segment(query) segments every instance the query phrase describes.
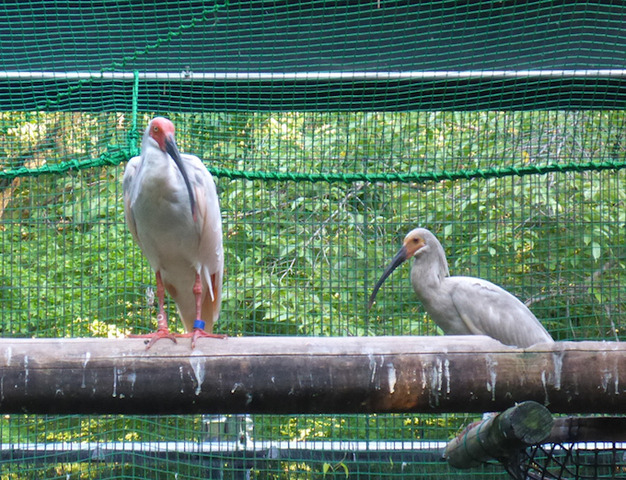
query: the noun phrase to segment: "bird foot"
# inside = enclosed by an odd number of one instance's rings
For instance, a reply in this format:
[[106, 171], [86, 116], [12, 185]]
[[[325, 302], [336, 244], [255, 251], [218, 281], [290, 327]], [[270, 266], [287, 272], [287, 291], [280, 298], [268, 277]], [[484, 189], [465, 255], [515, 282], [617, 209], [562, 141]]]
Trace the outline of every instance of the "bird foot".
[[150, 349], [157, 341], [162, 339], [167, 338], [171, 340], [175, 343], [177, 343], [176, 337], [180, 336], [180, 335], [172, 333], [167, 329], [159, 329], [153, 333], [145, 334], [133, 334], [129, 335], [129, 338], [145, 338], [147, 343], [146, 350]]
[[194, 328], [192, 332], [187, 333], [178, 335], [177, 336], [184, 338], [191, 338], [191, 349], [195, 348], [195, 344], [197, 339], [201, 337], [208, 338], [212, 338], [223, 339], [227, 338], [227, 335], [221, 334], [217, 334], [209, 333], [203, 330], [198, 328]]

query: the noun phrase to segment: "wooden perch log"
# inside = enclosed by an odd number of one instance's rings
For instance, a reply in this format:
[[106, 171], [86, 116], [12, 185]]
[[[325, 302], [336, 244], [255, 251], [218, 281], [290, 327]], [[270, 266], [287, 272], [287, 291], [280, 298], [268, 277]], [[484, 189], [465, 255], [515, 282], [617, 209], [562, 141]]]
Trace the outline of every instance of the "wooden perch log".
[[463, 469], [475, 467], [489, 461], [506, 459], [529, 446], [541, 443], [548, 437], [551, 432], [553, 420], [549, 410], [542, 405], [532, 401], [527, 401], [508, 409], [500, 414], [492, 416], [482, 421], [471, 424], [465, 431], [447, 444], [444, 455], [450, 465], [456, 468]]
[[449, 442], [444, 451], [444, 457], [452, 467], [463, 469], [476, 467], [486, 462], [495, 460], [505, 462], [510, 458], [514, 458], [522, 450], [533, 445], [559, 443], [600, 442], [626, 442], [626, 417], [567, 417], [554, 419], [547, 408], [533, 401], [527, 401], [513, 407], [498, 415], [494, 414], [487, 419], [470, 424], [462, 433]]
[[626, 442], [626, 417], [586, 417], [565, 417], [555, 419], [549, 436], [544, 443], [564, 443], [587, 442]]
[[112, 413], [137, 414], [234, 413], [275, 413], [472, 412], [503, 411], [518, 402], [533, 400], [548, 407], [553, 413], [626, 413], [626, 342], [564, 342], [540, 345], [525, 350], [505, 346], [494, 340], [480, 336], [408, 337], [252, 337], [217, 339], [200, 339], [195, 350], [191, 350], [189, 339], [179, 340], [178, 345], [163, 339], [147, 351], [142, 339], [0, 339], [0, 413]]

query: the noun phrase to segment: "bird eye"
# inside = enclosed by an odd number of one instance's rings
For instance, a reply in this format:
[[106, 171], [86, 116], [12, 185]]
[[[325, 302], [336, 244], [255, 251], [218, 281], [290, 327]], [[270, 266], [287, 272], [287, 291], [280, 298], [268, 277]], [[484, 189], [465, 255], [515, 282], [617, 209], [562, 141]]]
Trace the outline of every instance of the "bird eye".
[[153, 129], [154, 132], [158, 132], [159, 128], [158, 126], [154, 126]]

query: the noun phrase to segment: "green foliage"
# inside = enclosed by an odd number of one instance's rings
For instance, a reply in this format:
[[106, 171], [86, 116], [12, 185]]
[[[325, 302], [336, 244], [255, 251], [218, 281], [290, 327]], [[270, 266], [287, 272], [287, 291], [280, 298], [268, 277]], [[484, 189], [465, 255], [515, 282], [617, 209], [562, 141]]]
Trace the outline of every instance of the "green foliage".
[[[414, 297], [408, 279], [408, 265], [400, 269], [386, 283], [370, 313], [365, 306], [372, 287], [408, 230], [420, 224], [433, 230], [445, 246], [452, 274], [479, 276], [498, 283], [526, 301], [556, 339], [625, 339], [626, 285], [625, 253], [626, 237], [626, 178], [623, 170], [419, 183], [308, 183], [217, 179], [223, 216], [226, 263], [223, 311], [217, 330], [232, 335], [432, 335], [441, 334]], [[177, 126], [177, 141], [182, 150], [198, 154], [210, 165], [249, 171], [378, 173], [483, 170], [557, 163], [568, 164], [624, 160], [625, 113], [621, 112], [490, 112], [286, 113], [216, 113], [171, 115]], [[121, 166], [18, 179], [2, 184], [0, 290], [2, 336], [118, 336], [154, 328], [153, 274], [124, 225], [121, 195]], [[62, 113], [1, 113], [0, 121], [1, 168], [98, 157], [127, 140], [130, 123], [126, 115]], [[472, 419], [464, 415], [336, 416], [256, 416], [254, 438], [279, 440], [353, 439], [446, 440]], [[145, 441], [202, 438], [200, 417], [71, 417], [13, 416], [0, 420], [1, 441]], [[272, 468], [254, 471], [254, 478], [358, 478], [360, 466], [349, 462], [276, 461]], [[61, 466], [25, 471], [21, 478], [103, 478], [151, 475], [125, 467]], [[424, 474], [417, 466], [377, 465], [383, 475]], [[171, 301], [167, 308], [174, 328], [182, 329]], [[2, 479], [14, 478], [9, 470], [1, 470]], [[189, 479], [202, 475], [189, 466]], [[144, 114], [138, 123], [143, 127], [151, 115]]]

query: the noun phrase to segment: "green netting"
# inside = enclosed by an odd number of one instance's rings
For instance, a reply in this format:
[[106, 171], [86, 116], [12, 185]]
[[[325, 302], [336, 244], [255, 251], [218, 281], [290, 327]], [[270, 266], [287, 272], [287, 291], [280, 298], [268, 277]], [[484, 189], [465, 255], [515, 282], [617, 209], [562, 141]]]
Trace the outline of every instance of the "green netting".
[[[389, 278], [370, 313], [365, 307], [371, 289], [408, 230], [420, 224], [436, 232], [445, 247], [453, 274], [480, 276], [502, 285], [525, 301], [557, 340], [624, 340], [626, 316], [626, 134], [623, 6], [592, 2], [358, 2], [344, 4], [304, 0], [297, 2], [4, 2], [0, 7], [0, 252], [0, 334], [5, 337], [112, 337], [155, 329], [154, 275], [126, 229], [121, 198], [121, 176], [127, 160], [139, 151], [139, 138], [151, 116], [165, 114], [175, 122], [180, 150], [200, 156], [217, 179], [223, 216], [226, 259], [223, 310], [216, 331], [232, 335], [440, 335], [413, 294], [406, 266]], [[450, 469], [439, 457], [441, 445], [476, 418], [470, 415], [276, 415], [220, 417], [207, 416], [73, 416], [11, 415], [0, 418], [0, 478], [296, 478], [502, 478], [504, 471], [498, 464], [464, 473]], [[176, 319], [174, 304], [168, 303], [170, 317]]]

